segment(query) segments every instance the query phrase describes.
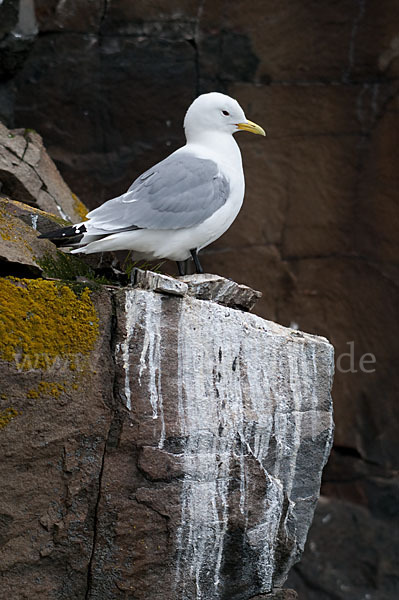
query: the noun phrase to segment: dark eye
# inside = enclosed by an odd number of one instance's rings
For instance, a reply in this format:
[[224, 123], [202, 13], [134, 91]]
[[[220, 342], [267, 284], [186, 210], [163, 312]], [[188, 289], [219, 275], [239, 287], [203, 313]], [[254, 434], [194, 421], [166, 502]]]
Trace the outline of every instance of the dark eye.
[[222, 114], [225, 116], [229, 116], [230, 114], [228, 111], [224, 110], [223, 109]]

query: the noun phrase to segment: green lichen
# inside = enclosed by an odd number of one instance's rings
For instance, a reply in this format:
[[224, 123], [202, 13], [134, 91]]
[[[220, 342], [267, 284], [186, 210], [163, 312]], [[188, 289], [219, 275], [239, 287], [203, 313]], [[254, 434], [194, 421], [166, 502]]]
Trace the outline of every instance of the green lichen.
[[87, 265], [77, 257], [57, 250], [55, 255], [46, 254], [41, 258], [36, 258], [35, 260], [43, 270], [44, 274], [49, 277], [70, 281], [74, 280], [78, 277], [84, 277], [91, 280], [95, 280], [96, 276], [94, 271]]
[[82, 277], [92, 282], [95, 286], [105, 284], [112, 284], [106, 277], [96, 275], [95, 271], [79, 258], [71, 254], [68, 254], [57, 250], [55, 255], [46, 254], [41, 258], [34, 257], [36, 262], [42, 269], [45, 276], [66, 281], [75, 281], [77, 277]]
[[14, 419], [19, 413], [13, 407], [9, 407], [2, 411], [0, 411], [0, 429], [1, 429], [7, 426], [13, 418]]
[[71, 361], [79, 354], [87, 354], [92, 350], [98, 334], [98, 317], [91, 298], [91, 292], [87, 286], [74, 289], [67, 285], [56, 282], [39, 279], [35, 280], [8, 278], [0, 279], [0, 357], [10, 362], [15, 362], [19, 369], [28, 370], [32, 368], [43, 369], [48, 368], [51, 361], [59, 357]]

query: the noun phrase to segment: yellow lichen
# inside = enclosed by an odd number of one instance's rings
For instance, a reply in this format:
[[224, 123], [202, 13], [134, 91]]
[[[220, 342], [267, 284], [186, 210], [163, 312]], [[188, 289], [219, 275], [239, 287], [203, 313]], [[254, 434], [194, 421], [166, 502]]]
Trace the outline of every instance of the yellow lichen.
[[1, 196], [0, 200], [3, 204], [3, 202], [6, 204], [11, 204], [21, 208], [27, 211], [32, 212], [39, 215], [41, 214], [43, 215], [47, 215], [49, 214], [44, 211], [40, 209], [16, 200], [12, 200], [8, 198], [2, 197]]
[[86, 286], [79, 295], [69, 286], [52, 281], [8, 278], [0, 279], [0, 357], [15, 364], [19, 370], [50, 369], [58, 358], [76, 363], [76, 355], [89, 353], [93, 348], [98, 332], [98, 317], [90, 296], [91, 292]]
[[6, 211], [5, 212], [2, 206], [0, 209], [0, 235], [4, 241], [9, 241], [13, 238], [12, 237], [10, 233], [9, 218], [9, 216]]
[[12, 419], [13, 419], [18, 415], [18, 411], [16, 411], [13, 407], [9, 407], [2, 411], [0, 411], [0, 429], [6, 427]]
[[46, 382], [48, 381], [41, 381], [36, 388], [31, 388], [33, 389], [28, 390], [27, 395], [28, 398], [33, 399], [41, 398], [43, 396], [49, 396], [54, 398], [58, 398], [61, 393], [65, 391], [65, 384]]
[[27, 240], [27, 233], [29, 236], [30, 228], [25, 223], [12, 214], [4, 207], [3, 203], [0, 204], [0, 235], [4, 241], [14, 243], [18, 246], [24, 245], [30, 254], [34, 253]]
[[74, 209], [75, 211], [83, 221], [84, 219], [85, 221], [87, 213], [89, 212], [87, 208], [79, 198], [73, 193], [72, 192], [72, 197], [74, 201]]

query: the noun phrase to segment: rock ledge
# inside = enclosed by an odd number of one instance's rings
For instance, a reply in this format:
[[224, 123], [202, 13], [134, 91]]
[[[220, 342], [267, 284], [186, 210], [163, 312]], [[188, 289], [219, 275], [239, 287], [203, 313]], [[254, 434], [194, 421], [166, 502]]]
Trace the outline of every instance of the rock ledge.
[[261, 292], [252, 289], [244, 284], [240, 284], [215, 274], [197, 274], [181, 277], [178, 279], [165, 275], [149, 271], [145, 271], [135, 268], [132, 279], [134, 287], [151, 291], [179, 296], [191, 296], [201, 300], [205, 300], [215, 302], [222, 305], [246, 311], [251, 311], [257, 300], [262, 296]]

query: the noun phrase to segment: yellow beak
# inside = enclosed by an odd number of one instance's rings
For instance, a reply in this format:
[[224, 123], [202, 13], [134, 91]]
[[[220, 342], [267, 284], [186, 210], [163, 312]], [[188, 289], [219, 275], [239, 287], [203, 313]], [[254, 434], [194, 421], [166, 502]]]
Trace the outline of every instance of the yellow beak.
[[257, 134], [264, 136], [266, 136], [266, 133], [262, 127], [251, 121], [247, 120], [246, 122], [237, 124], [237, 129], [247, 131], [252, 133]]

